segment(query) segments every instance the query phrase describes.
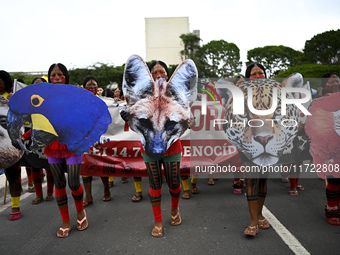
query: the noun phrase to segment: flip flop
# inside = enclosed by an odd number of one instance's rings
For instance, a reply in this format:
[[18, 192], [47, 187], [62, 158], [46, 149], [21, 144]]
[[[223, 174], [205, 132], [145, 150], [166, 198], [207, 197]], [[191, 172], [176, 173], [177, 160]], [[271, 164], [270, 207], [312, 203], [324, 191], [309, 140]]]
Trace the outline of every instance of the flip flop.
[[242, 189], [234, 189], [233, 193], [239, 195], [243, 194], [242, 193]]
[[59, 228], [59, 230], [63, 232], [63, 234], [59, 234], [57, 231], [57, 237], [63, 238], [68, 237], [69, 233], [71, 229], [71, 227], [67, 228]]
[[282, 182], [284, 183], [288, 183], [289, 181], [289, 179], [287, 178], [282, 178]]
[[[83, 210], [84, 212], [84, 216], [82, 220], [78, 220], [77, 218], [77, 229], [80, 231], [85, 230], [88, 226], [87, 218], [86, 216], [86, 212], [87, 211]], [[81, 227], [82, 223], [86, 220], [86, 225], [83, 227]]]
[[191, 185], [192, 189], [192, 194], [198, 194], [199, 192], [198, 188], [196, 187], [196, 183], [194, 186], [193, 184]]
[[132, 202], [140, 202], [143, 198], [142, 194], [141, 196], [134, 195], [132, 198]]
[[298, 196], [298, 191], [294, 190], [296, 191], [292, 190], [290, 190], [289, 192], [290, 196]]
[[12, 220], [16, 220], [21, 218], [22, 216], [22, 212], [20, 211], [16, 212], [11, 212], [10, 214], [10, 218], [8, 219]]
[[174, 215], [171, 215], [171, 225], [176, 226], [180, 225], [182, 221], [181, 218], [179, 210], [179, 207], [178, 210], [176, 214], [177, 215], [172, 216]]
[[162, 237], [163, 235], [163, 227], [159, 227], [155, 225], [154, 226], [152, 230], [151, 235], [154, 237]]
[[53, 201], [54, 200], [54, 196], [52, 195], [47, 195], [45, 199], [45, 201]]
[[86, 207], [93, 204], [93, 201], [83, 201], [83, 207]]
[[301, 185], [296, 185], [296, 188], [299, 190], [304, 190], [305, 188]]
[[245, 229], [244, 234], [250, 236], [255, 236], [258, 232], [258, 226], [249, 226]]
[[268, 229], [270, 226], [269, 222], [264, 218], [265, 219], [259, 220], [258, 221], [258, 227], [262, 229]]
[[182, 199], [190, 199], [190, 192], [188, 189], [188, 192], [184, 192], [182, 195]]
[[32, 199], [32, 204], [36, 205], [37, 204], [41, 203], [43, 200], [43, 198], [41, 197], [36, 197], [33, 201]]
[[110, 194], [108, 195], [104, 195], [103, 197], [103, 201], [106, 202], [111, 201], [111, 195]]
[[212, 178], [210, 180], [209, 178], [207, 184], [210, 185], [214, 185], [215, 184]]

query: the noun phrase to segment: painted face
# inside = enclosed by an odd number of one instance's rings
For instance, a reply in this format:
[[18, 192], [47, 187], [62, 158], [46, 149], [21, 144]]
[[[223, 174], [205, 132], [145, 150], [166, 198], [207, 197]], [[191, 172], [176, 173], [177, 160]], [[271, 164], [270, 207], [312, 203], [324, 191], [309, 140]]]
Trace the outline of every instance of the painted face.
[[63, 73], [59, 68], [59, 67], [56, 66], [52, 71], [49, 78], [50, 82], [54, 84], [64, 84], [66, 83], [66, 79], [64, 74]]
[[256, 66], [254, 66], [251, 70], [249, 79], [251, 80], [254, 79], [261, 79], [265, 78], [265, 76], [264, 72], [260, 67]]
[[92, 80], [89, 80], [85, 85], [85, 89], [89, 91], [95, 95], [97, 94], [98, 88], [98, 83], [97, 85], [96, 81]]
[[153, 68], [151, 72], [152, 75], [154, 80], [159, 80], [157, 79], [164, 78], [166, 80], [168, 79], [167, 74], [164, 67], [159, 64], [156, 64]]
[[3, 80], [0, 78], [0, 94], [3, 94], [5, 92], [6, 86]]

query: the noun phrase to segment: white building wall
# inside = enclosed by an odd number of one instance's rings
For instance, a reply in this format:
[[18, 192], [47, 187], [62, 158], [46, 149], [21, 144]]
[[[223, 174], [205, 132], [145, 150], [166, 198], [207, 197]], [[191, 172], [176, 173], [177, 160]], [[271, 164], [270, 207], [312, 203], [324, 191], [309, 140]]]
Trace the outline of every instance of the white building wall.
[[156, 60], [160, 60], [164, 61], [168, 65], [176, 65], [182, 62], [180, 55], [180, 51], [182, 51], [183, 47], [181, 43], [180, 35], [189, 33], [189, 17], [169, 17], [167, 18], [145, 18], [145, 27], [146, 49], [146, 61]]

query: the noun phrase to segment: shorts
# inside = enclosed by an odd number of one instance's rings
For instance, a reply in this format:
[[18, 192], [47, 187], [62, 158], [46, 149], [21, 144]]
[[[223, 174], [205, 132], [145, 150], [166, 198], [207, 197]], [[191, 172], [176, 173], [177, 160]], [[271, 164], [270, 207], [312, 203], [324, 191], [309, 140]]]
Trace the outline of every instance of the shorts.
[[78, 164], [82, 164], [82, 155], [77, 155], [73, 156], [65, 158], [56, 158], [47, 156], [49, 165], [50, 164], [55, 164], [66, 163], [66, 165]]
[[155, 162], [159, 161], [164, 162], [180, 162], [181, 160], [181, 153], [180, 153], [173, 155], [167, 156], [160, 159], [155, 159], [150, 157], [145, 154], [142, 153], [142, 156], [144, 160], [144, 162], [148, 163], [149, 162]]

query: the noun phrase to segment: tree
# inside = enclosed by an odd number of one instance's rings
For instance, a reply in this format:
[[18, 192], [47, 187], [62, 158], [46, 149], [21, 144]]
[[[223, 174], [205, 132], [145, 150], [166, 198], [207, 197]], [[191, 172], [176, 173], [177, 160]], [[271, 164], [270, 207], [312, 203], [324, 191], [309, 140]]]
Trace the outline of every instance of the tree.
[[105, 88], [110, 84], [114, 82], [118, 83], [118, 86], [121, 86], [122, 84], [124, 68], [124, 64], [123, 66], [114, 67], [114, 66], [98, 62], [86, 68], [78, 68], [70, 70], [69, 69], [70, 77], [70, 83], [73, 84], [79, 84], [81, 85], [85, 77], [89, 75], [96, 77], [99, 86]]
[[201, 40], [197, 35], [190, 33], [186, 34], [182, 34], [181, 33], [180, 38], [184, 47], [184, 49], [180, 52], [182, 60], [188, 59], [192, 59], [195, 63], [196, 58], [197, 54], [196, 56], [197, 51], [199, 51], [200, 47], [200, 42]]
[[313, 64], [324, 64], [329, 65], [333, 64], [340, 65], [340, 29], [336, 30], [336, 31], [332, 30], [321, 33], [316, 35], [311, 39], [306, 41], [304, 50], [305, 56], [308, 61]]
[[232, 77], [236, 73], [240, 73], [241, 69], [242, 62], [240, 60], [240, 51], [238, 47], [233, 43], [229, 43], [224, 40], [213, 40], [202, 46], [199, 52], [200, 61], [205, 68], [202, 68], [200, 77]]
[[320, 78], [327, 72], [333, 72], [340, 73], [340, 65], [330, 65], [310, 64], [303, 64], [305, 65], [300, 65], [293, 67], [287, 68], [289, 69], [275, 76], [275, 78], [283, 79], [294, 73], [301, 73], [305, 80], [309, 82], [312, 88], [316, 89], [321, 86], [321, 80]]
[[247, 61], [248, 59], [247, 65], [252, 64], [250, 63], [258, 62], [264, 65], [266, 69], [270, 72], [270, 76], [273, 76], [278, 73], [288, 69], [291, 66], [295, 66], [301, 63], [302, 57], [303, 57], [303, 53], [282, 45], [277, 46], [270, 46], [260, 47], [252, 49], [247, 52]]

